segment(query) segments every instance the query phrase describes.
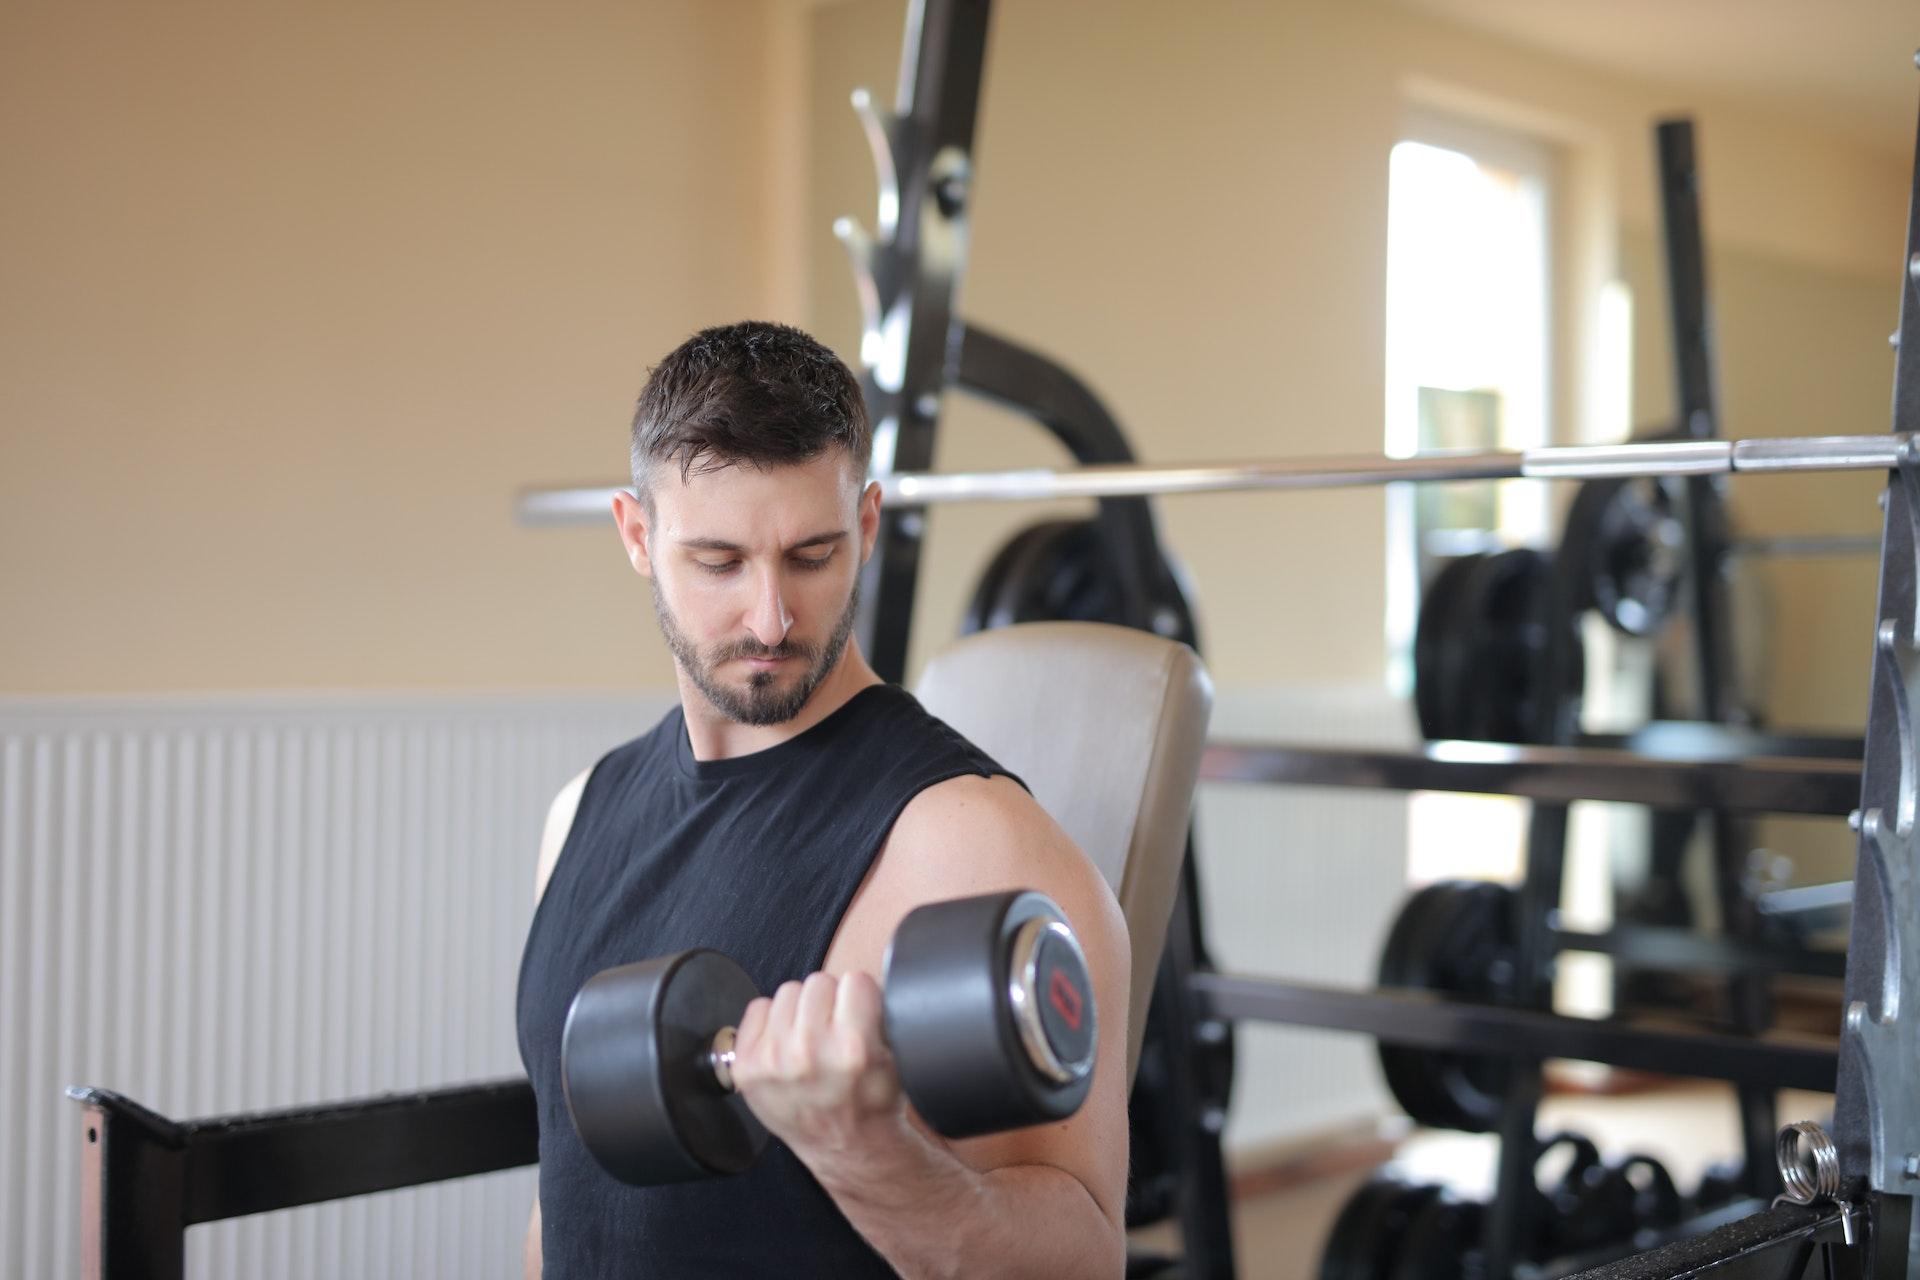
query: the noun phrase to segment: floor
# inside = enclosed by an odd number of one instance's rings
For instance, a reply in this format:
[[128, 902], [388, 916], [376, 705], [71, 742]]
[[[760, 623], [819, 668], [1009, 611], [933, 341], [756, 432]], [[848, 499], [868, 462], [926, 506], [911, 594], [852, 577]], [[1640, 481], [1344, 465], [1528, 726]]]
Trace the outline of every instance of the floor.
[[[1539, 1132], [1573, 1129], [1591, 1137], [1609, 1159], [1630, 1152], [1652, 1155], [1666, 1165], [1683, 1191], [1690, 1191], [1708, 1165], [1732, 1155], [1738, 1147], [1737, 1118], [1731, 1088], [1722, 1085], [1683, 1083], [1612, 1095], [1573, 1093], [1551, 1095], [1541, 1110]], [[1374, 1172], [1366, 1163], [1311, 1178], [1282, 1180], [1283, 1185], [1237, 1198], [1233, 1214], [1237, 1271], [1242, 1280], [1314, 1280], [1321, 1243], [1348, 1196]], [[1485, 1196], [1491, 1185], [1497, 1146], [1490, 1137], [1416, 1130], [1397, 1143], [1390, 1163], [1410, 1180], [1443, 1182], [1464, 1194]], [[1829, 1120], [1831, 1095], [1783, 1092], [1779, 1112], [1782, 1124], [1804, 1119]], [[1147, 1247], [1174, 1249], [1178, 1234], [1165, 1226], [1134, 1234]], [[1270, 1178], [1242, 1177], [1242, 1184], [1276, 1181]]]

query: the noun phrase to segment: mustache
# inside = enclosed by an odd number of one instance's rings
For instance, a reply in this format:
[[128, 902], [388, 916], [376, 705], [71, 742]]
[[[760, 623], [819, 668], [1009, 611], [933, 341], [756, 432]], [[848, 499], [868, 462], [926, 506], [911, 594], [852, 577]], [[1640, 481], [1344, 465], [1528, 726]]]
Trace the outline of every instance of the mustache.
[[749, 639], [735, 642], [717, 651], [710, 660], [716, 663], [745, 658], [770, 659], [804, 658], [810, 659], [816, 655], [816, 646], [802, 642], [784, 641], [777, 645], [768, 646], [754, 640]]

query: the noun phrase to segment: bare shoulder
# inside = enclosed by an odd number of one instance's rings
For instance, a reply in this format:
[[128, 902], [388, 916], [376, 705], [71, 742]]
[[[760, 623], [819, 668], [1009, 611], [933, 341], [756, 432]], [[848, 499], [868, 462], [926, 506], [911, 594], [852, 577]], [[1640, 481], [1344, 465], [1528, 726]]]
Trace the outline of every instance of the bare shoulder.
[[1126, 926], [1110, 888], [1090, 859], [1023, 787], [1007, 776], [987, 778], [969, 775], [944, 781], [919, 793], [902, 811], [846, 922], [853, 933], [867, 936], [875, 957], [901, 916], [923, 903], [1019, 888], [1042, 891], [1058, 903], [1083, 941], [1103, 950], [1126, 951]]
[[591, 773], [591, 768], [581, 772], [562, 787], [551, 804], [544, 827], [537, 861], [535, 903], [539, 902], [567, 840], [584, 788]]
[[1019, 783], [1004, 774], [990, 778], [970, 775], [950, 779], [922, 791], [904, 808], [888, 839], [885, 857], [899, 865], [902, 874], [936, 879], [949, 897], [1024, 885], [1044, 889], [1032, 877], [1055, 881], [1099, 880], [1097, 869], [1067, 834]]

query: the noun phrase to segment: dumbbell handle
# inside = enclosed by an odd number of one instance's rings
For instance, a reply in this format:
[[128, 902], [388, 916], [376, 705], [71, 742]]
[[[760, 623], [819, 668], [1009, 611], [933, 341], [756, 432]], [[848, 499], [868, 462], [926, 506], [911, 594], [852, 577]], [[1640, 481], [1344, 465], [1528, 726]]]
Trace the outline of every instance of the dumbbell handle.
[[708, 1059], [716, 1081], [723, 1092], [730, 1094], [734, 1092], [733, 1067], [736, 1060], [735, 1044], [737, 1035], [737, 1027], [727, 1026], [721, 1028], [715, 1035], [708, 1053]]
[[[1060, 920], [1039, 917], [1026, 921], [1014, 939], [1008, 999], [1021, 1041], [1031, 1064], [1053, 1083], [1066, 1084], [1091, 1073], [1091, 1059], [1063, 1064], [1046, 1037], [1038, 1007], [1042, 998], [1037, 988], [1037, 962], [1039, 943], [1044, 936], [1053, 935], [1080, 955], [1079, 943], [1068, 927]], [[716, 1033], [705, 1057], [722, 1092], [735, 1093], [733, 1073], [737, 1027], [725, 1026]]]

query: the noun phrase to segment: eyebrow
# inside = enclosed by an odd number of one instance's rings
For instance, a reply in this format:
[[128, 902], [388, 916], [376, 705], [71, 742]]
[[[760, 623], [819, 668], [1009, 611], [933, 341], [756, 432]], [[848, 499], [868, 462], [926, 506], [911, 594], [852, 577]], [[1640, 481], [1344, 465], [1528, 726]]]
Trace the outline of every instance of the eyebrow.
[[[745, 548], [722, 539], [712, 538], [690, 538], [677, 540], [679, 545], [689, 549], [738, 554], [744, 554]], [[847, 535], [843, 529], [813, 534], [785, 548], [787, 553], [840, 542], [846, 539]]]

